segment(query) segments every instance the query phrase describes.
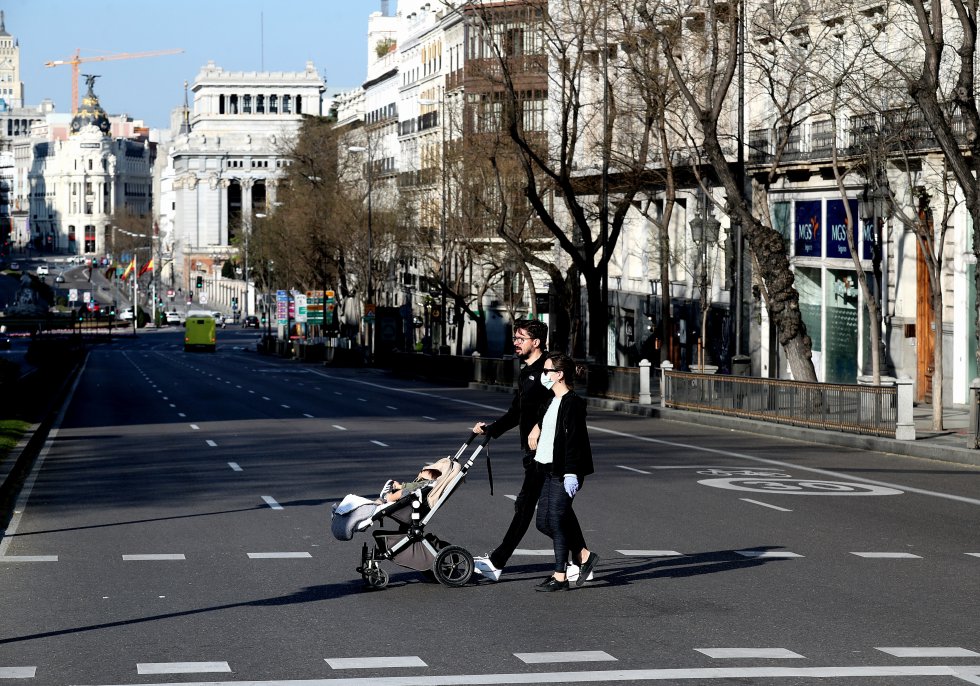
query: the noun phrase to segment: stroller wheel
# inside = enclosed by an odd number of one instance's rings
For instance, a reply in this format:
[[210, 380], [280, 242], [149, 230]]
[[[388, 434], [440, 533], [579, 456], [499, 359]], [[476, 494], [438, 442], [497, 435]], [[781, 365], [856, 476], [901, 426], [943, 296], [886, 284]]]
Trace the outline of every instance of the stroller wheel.
[[433, 563], [432, 571], [438, 581], [444, 585], [452, 587], [462, 586], [468, 582], [473, 574], [474, 566], [473, 558], [470, 552], [459, 546], [451, 545], [440, 550]]
[[383, 569], [377, 568], [364, 576], [364, 580], [367, 586], [371, 590], [381, 590], [387, 587], [389, 580], [389, 575]]

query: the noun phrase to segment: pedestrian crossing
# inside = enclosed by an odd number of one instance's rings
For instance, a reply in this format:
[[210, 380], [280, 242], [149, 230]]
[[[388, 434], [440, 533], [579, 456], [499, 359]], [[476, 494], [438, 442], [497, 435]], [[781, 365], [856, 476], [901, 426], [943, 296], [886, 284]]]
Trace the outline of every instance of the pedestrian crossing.
[[[628, 680], [645, 681], [747, 678], [768, 679], [798, 677], [821, 678], [951, 676], [973, 684], [980, 678], [980, 651], [959, 646], [919, 646], [869, 647], [883, 664], [790, 667], [782, 668], [759, 663], [790, 660], [805, 661], [809, 659], [804, 652], [784, 647], [692, 647], [689, 654], [690, 666], [666, 668], [649, 667], [637, 668], [635, 658], [622, 658], [629, 668], [580, 672], [519, 672], [522, 666], [550, 665], [555, 668], [586, 663], [621, 663], [621, 658], [603, 650], [552, 651], [493, 654], [485, 651], [481, 657], [495, 660], [506, 673], [477, 675], [459, 675], [459, 682], [445, 675], [426, 677], [425, 672], [434, 664], [444, 663], [444, 655], [377, 655], [310, 657], [305, 665], [297, 664], [292, 667], [319, 674], [324, 664], [334, 674], [342, 675], [361, 670], [417, 670], [413, 672], [400, 671], [391, 675], [399, 684], [504, 683], [597, 683]], [[233, 674], [238, 678], [250, 676], [235, 668], [234, 660], [143, 662], [103, 666], [104, 670], [114, 668], [138, 675], [180, 675]], [[0, 679], [45, 679], [45, 666], [0, 666]], [[250, 684], [329, 684], [341, 681], [327, 678], [307, 680], [249, 681]], [[906, 661], [936, 658], [952, 660], [952, 665], [912, 664]], [[717, 667], [713, 664], [740, 661], [738, 667]], [[959, 664], [956, 660], [973, 661]]]

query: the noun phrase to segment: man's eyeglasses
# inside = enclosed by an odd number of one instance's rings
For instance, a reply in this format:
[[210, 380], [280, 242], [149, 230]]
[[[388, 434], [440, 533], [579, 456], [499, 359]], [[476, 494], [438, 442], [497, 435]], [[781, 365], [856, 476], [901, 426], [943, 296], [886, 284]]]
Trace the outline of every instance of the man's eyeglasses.
[[527, 337], [513, 336], [512, 339], [513, 342], [524, 342], [532, 340], [531, 338]]

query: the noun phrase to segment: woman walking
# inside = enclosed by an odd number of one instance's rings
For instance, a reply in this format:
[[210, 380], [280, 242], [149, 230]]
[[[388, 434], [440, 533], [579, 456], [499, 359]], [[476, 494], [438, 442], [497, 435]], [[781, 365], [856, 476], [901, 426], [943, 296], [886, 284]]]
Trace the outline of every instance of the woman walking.
[[566, 574], [570, 552], [581, 569], [575, 585], [580, 586], [590, 577], [598, 561], [598, 555], [587, 549], [582, 531], [572, 506], [574, 497], [583, 484], [585, 477], [593, 472], [592, 453], [586, 425], [586, 402], [572, 390], [577, 369], [573, 359], [562, 353], [552, 353], [547, 356], [540, 382], [554, 394], [554, 399], [542, 406], [538, 423], [529, 436], [529, 447], [536, 449], [534, 467], [544, 475], [544, 484], [538, 502], [536, 521], [537, 528], [552, 539], [555, 558], [555, 572], [536, 589], [540, 591], [550, 592], [569, 589]]

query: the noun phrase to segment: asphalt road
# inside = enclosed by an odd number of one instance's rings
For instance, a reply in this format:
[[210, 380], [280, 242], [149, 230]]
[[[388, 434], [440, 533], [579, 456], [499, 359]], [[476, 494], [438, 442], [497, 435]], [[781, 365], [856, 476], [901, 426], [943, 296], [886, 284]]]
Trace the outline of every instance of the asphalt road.
[[[0, 682], [15, 684], [267, 683], [272, 684], [527, 684], [531, 683], [798, 684], [934, 686], [980, 682], [980, 469], [791, 441], [792, 428], [779, 428], [769, 437], [592, 410], [589, 424], [598, 467], [574, 502], [590, 545], [602, 558], [594, 581], [570, 592], [542, 594], [533, 589], [550, 571], [550, 541], [532, 529], [497, 584], [478, 577], [462, 588], [447, 588], [388, 562], [389, 587], [367, 592], [356, 570], [367, 534], [339, 542], [330, 533], [330, 506], [349, 493], [374, 496], [387, 478], [411, 479], [423, 464], [456, 451], [475, 421], [495, 418], [509, 403], [508, 395], [399, 380], [376, 370], [331, 369], [262, 357], [253, 352], [258, 332], [220, 329], [218, 353], [183, 353], [180, 329], [156, 331], [94, 349], [30, 480], [0, 551]], [[497, 543], [509, 521], [520, 475], [516, 433], [489, 444], [495, 487], [491, 497], [482, 457], [427, 530], [480, 555]]]

